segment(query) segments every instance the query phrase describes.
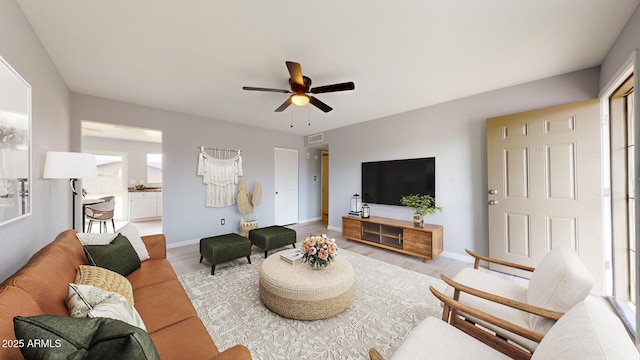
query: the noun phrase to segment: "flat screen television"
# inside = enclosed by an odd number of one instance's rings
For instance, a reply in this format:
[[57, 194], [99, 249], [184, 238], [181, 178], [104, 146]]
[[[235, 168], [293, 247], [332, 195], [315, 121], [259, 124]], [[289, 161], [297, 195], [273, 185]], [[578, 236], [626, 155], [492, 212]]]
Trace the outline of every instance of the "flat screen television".
[[424, 158], [369, 162], [363, 162], [361, 174], [362, 178], [362, 201], [368, 203], [394, 205], [401, 205], [400, 199], [403, 195], [418, 194], [429, 194], [435, 198], [435, 157]]

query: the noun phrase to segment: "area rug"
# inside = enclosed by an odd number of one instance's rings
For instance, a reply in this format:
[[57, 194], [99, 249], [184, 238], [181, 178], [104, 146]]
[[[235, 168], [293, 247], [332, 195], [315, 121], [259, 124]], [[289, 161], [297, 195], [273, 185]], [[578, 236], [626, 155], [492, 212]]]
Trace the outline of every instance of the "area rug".
[[211, 276], [209, 267], [178, 277], [220, 351], [237, 344], [243, 344], [249, 348], [254, 359], [368, 359], [368, 351], [373, 346], [384, 356], [389, 359], [411, 329], [428, 316], [440, 317], [442, 310], [440, 303], [429, 291], [430, 284], [441, 291], [446, 287], [440, 280], [341, 249], [339, 255], [344, 257], [352, 264], [355, 274], [355, 294], [352, 304], [342, 313], [329, 319], [313, 321], [300, 321], [283, 318], [267, 309], [261, 302], [258, 291], [258, 270], [265, 256], [254, 253], [251, 266], [244, 258], [217, 266], [215, 276]]

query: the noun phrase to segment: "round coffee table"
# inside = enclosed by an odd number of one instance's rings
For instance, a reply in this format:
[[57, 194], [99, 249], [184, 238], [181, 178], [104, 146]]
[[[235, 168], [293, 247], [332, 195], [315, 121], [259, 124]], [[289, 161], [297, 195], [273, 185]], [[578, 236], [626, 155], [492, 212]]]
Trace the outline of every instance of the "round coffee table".
[[315, 270], [307, 263], [290, 264], [280, 258], [280, 254], [296, 250], [290, 249], [271, 255], [261, 264], [259, 274], [259, 291], [261, 300], [266, 307], [275, 313], [288, 318], [302, 320], [315, 320], [329, 318], [342, 312], [351, 304], [354, 294], [354, 272], [350, 263], [340, 255], [336, 256], [330, 265], [320, 270]]

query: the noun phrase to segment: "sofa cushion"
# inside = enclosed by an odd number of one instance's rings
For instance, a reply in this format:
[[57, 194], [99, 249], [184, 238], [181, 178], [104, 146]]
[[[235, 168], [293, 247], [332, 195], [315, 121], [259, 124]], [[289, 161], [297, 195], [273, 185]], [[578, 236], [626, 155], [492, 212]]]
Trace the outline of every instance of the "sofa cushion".
[[144, 321], [149, 333], [151, 333], [191, 317], [198, 316], [191, 302], [181, 284], [178, 280], [171, 280], [140, 288], [134, 290], [134, 295], [139, 313]]
[[134, 290], [140, 288], [163, 282], [170, 280], [176, 280], [177, 276], [170, 264], [170, 263], [166, 258], [158, 259], [152, 259], [142, 262], [140, 268], [130, 274], [127, 278], [131, 284]]
[[392, 356], [391, 360], [405, 360], [424, 359], [433, 357], [435, 359], [471, 359], [478, 360], [485, 359], [489, 360], [510, 359], [510, 358], [487, 345], [479, 341], [445, 322], [440, 319], [433, 317], [428, 317], [416, 326], [403, 341], [401, 345]]
[[128, 275], [132, 272], [140, 267], [140, 261], [137, 254], [128, 239], [123, 234], [119, 234], [109, 245], [85, 245], [84, 247], [88, 260], [91, 265], [98, 266], [114, 271], [124, 276]]
[[[540, 262], [532, 274], [527, 291], [527, 304], [561, 312], [566, 312], [579, 302], [584, 300], [591, 290], [593, 285], [593, 277], [573, 249], [565, 246], [553, 248]], [[536, 315], [529, 314], [530, 328], [544, 334], [553, 326], [554, 322], [549, 319], [542, 318]]]
[[87, 264], [87, 260], [82, 245], [76, 239], [73, 235], [77, 232], [74, 230], [68, 230], [59, 234], [56, 238], [52, 243], [66, 252], [69, 256], [68, 260], [75, 264], [76, 266], [82, 264]]
[[0, 348], [0, 359], [6, 359], [10, 360], [19, 359], [23, 359], [16, 341], [13, 326], [13, 318], [16, 316], [27, 316], [40, 315], [44, 314], [36, 302], [32, 299], [30, 295], [23, 290], [13, 286], [6, 286], [0, 289], [0, 340], [5, 341]]
[[133, 305], [135, 305], [134, 301], [132, 285], [126, 278], [119, 274], [110, 270], [95, 266], [84, 265], [80, 265], [76, 275], [74, 283], [78, 284], [95, 286], [96, 287], [104, 290], [118, 293], [124, 296]]
[[54, 243], [50, 243], [34, 255], [27, 264], [5, 281], [6, 284], [12, 285], [22, 289], [32, 297], [37, 303], [44, 313], [54, 315], [69, 315], [65, 302], [67, 295], [67, 288], [69, 283], [74, 281], [78, 265], [70, 259], [67, 252]]
[[107, 291], [88, 285], [69, 284], [69, 295], [66, 302], [72, 317], [88, 317], [92, 318], [101, 317], [111, 318], [123, 321], [129, 324], [140, 328], [146, 330], [144, 323], [136, 310], [130, 302], [123, 296], [117, 293]]
[[[170, 326], [162, 328], [150, 334], [152, 339], [161, 358], [175, 358], [176, 349], [180, 349], [180, 356], [184, 359], [208, 359], [218, 354], [218, 350], [202, 322], [198, 317], [194, 316], [183, 320]], [[189, 336], [184, 336], [184, 334], [189, 334]]]
[[532, 360], [554, 359], [573, 360], [639, 359], [639, 353], [619, 319], [607, 308], [601, 304], [584, 301], [577, 304], [558, 320], [552, 328], [548, 331], [532, 356]]
[[[55, 358], [92, 359], [159, 359], [156, 349], [148, 334], [143, 330], [120, 321], [106, 318], [82, 319], [63, 316], [42, 315], [30, 317], [14, 317], [14, 326], [17, 339], [22, 340], [25, 345], [20, 348], [22, 353], [26, 359], [51, 359]], [[27, 346], [27, 344], [35, 344], [36, 340], [40, 346]]]
[[142, 239], [139, 233], [135, 227], [131, 223], [127, 223], [126, 225], [116, 231], [120, 233], [128, 238], [139, 257], [140, 261], [144, 261], [150, 258], [150, 256]]

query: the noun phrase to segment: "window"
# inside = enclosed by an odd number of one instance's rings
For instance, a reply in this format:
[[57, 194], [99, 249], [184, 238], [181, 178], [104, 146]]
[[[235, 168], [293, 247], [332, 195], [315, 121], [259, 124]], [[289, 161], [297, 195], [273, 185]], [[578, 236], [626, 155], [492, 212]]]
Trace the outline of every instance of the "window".
[[162, 184], [162, 154], [147, 154], [147, 184]]

